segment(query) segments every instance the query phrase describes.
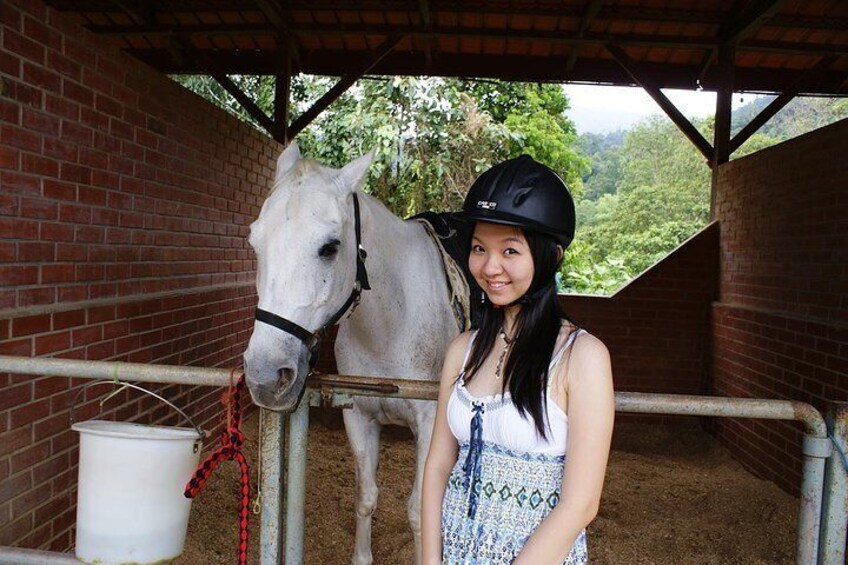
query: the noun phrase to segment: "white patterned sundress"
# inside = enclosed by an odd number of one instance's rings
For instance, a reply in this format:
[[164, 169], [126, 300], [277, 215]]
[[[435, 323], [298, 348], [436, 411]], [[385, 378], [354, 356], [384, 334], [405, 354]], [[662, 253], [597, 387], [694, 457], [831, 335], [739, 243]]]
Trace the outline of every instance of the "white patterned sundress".
[[[470, 435], [458, 434], [459, 454], [448, 481], [442, 508], [443, 563], [450, 565], [491, 565], [512, 563], [530, 536], [559, 501], [565, 458], [564, 454], [545, 453], [548, 444], [538, 437], [536, 445], [529, 445], [530, 450], [517, 449], [486, 439], [498, 436], [498, 428], [525, 426], [534, 427], [532, 418], [522, 419], [507, 394], [477, 399], [464, 388], [463, 375], [459, 376], [452, 395], [449, 411], [467, 410], [466, 416], [470, 416]], [[577, 538], [562, 565], [582, 565], [588, 562], [585, 530]], [[560, 418], [559, 427], [553, 426], [560, 436], [565, 434], [565, 414], [548, 398], [548, 413], [551, 420]], [[552, 368], [580, 330], [574, 332], [552, 360]], [[549, 437], [549, 441], [565, 440]], [[493, 430], [486, 430], [487, 423]]]

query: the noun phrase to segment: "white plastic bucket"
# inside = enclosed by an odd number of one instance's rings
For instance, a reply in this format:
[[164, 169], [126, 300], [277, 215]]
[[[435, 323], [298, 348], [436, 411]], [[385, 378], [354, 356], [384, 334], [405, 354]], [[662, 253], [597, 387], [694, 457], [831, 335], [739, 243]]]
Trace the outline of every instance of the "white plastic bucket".
[[73, 424], [72, 429], [80, 433], [79, 476], [77, 510], [76, 557], [83, 562], [107, 565], [155, 563], [176, 558], [183, 550], [192, 499], [184, 498], [184, 489], [199, 463], [201, 437], [196, 429], [95, 420]]

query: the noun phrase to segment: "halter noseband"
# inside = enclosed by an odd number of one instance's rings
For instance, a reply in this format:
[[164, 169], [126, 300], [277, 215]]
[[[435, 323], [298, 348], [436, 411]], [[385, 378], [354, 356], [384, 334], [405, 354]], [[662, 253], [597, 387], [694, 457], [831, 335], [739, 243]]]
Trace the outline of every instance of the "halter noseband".
[[351, 293], [346, 301], [327, 323], [313, 333], [296, 323], [263, 309], [256, 308], [255, 315], [256, 320], [273, 326], [296, 337], [304, 343], [309, 351], [309, 365], [311, 369], [317, 359], [318, 347], [321, 337], [326, 329], [336, 324], [349, 311], [355, 309], [358, 304], [362, 290], [370, 290], [365, 263], [367, 254], [361, 243], [361, 233], [360, 210], [358, 195], [354, 191], [353, 196], [354, 210], [356, 254], [356, 279]]

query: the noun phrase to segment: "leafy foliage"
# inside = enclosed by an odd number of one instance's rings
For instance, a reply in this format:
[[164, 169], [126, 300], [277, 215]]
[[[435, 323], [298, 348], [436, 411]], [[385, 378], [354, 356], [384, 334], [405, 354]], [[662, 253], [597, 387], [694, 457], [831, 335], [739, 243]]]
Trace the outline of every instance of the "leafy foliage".
[[[525, 152], [559, 172], [571, 188], [577, 207], [578, 230], [558, 279], [561, 292], [609, 294], [647, 268], [707, 224], [709, 219], [710, 171], [702, 156], [668, 118], [656, 116], [647, 118], [629, 130], [577, 136], [573, 123], [564, 115], [570, 104], [560, 85], [406, 77], [362, 79], [338, 99], [296, 138], [304, 155], [338, 167], [373, 148], [375, 157], [366, 188], [402, 217], [426, 210], [458, 210], [472, 181], [488, 166]], [[848, 116], [846, 100], [798, 99], [790, 103], [733, 155], [742, 156]], [[291, 111], [295, 119], [336, 82], [330, 78], [300, 75], [291, 81]], [[251, 123], [253, 119], [211, 77], [175, 77], [185, 86]], [[275, 88], [272, 77], [231, 76], [232, 80], [270, 115]], [[734, 112], [731, 129], [736, 133], [771, 101], [761, 96]], [[707, 139], [712, 139], [714, 120], [710, 118], [693, 122]]]
[[709, 218], [709, 170], [700, 154], [669, 120], [651, 116], [624, 134], [622, 144], [599, 152], [602, 159], [612, 152], [615, 170], [602, 170], [604, 176], [592, 178], [586, 185], [592, 189], [591, 195], [578, 204], [579, 239], [592, 242], [592, 248], [587, 250], [591, 265], [615, 265], [618, 273], [628, 273], [627, 277], [611, 275], [605, 279], [606, 285], [599, 288], [595, 283], [581, 288], [579, 279], [575, 279], [573, 288], [582, 292], [611, 291], [631, 276], [644, 270], [706, 224]]

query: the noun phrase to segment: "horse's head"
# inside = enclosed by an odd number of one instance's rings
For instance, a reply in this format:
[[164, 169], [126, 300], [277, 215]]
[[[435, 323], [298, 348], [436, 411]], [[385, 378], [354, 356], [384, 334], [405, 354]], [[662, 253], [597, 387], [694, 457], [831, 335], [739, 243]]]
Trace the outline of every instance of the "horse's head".
[[244, 359], [246, 379], [253, 400], [258, 405], [272, 410], [289, 411], [295, 408], [302, 394], [309, 369], [311, 338], [307, 335], [324, 327], [343, 307], [350, 296], [356, 280], [357, 256], [354, 215], [354, 194], [363, 182], [372, 154], [361, 157], [338, 171], [301, 158], [297, 145], [293, 143], [279, 156], [272, 192], [263, 205], [258, 218], [251, 226], [249, 242], [257, 256], [257, 288], [259, 309], [283, 319], [282, 326], [288, 328], [286, 321], [307, 331], [283, 329], [270, 323], [256, 322]]

